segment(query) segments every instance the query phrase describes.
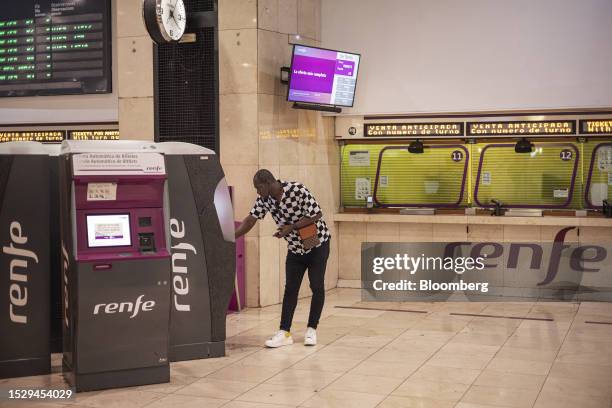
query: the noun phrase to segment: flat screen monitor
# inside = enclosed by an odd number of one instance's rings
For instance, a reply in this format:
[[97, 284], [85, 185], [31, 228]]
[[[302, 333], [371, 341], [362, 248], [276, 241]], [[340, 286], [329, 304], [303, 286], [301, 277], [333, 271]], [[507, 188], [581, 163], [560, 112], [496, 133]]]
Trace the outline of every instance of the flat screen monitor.
[[353, 107], [356, 84], [360, 58], [359, 54], [331, 50], [300, 45], [294, 45], [289, 79], [288, 96], [288, 101], [337, 106]]
[[92, 248], [105, 247], [131, 246], [131, 240], [130, 218], [129, 214], [106, 214], [102, 215], [86, 215], [88, 246]]
[[1, 0], [0, 5], [0, 96], [24, 96], [103, 93], [111, 93], [111, 0]]

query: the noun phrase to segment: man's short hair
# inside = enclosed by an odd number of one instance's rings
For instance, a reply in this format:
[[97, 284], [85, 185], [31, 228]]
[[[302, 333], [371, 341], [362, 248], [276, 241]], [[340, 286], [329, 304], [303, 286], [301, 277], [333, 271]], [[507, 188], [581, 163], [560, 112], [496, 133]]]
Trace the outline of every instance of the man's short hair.
[[266, 169], [259, 169], [255, 174], [253, 178], [253, 181], [259, 184], [260, 183], [264, 183], [268, 184], [273, 183], [277, 180], [276, 179], [270, 171]]

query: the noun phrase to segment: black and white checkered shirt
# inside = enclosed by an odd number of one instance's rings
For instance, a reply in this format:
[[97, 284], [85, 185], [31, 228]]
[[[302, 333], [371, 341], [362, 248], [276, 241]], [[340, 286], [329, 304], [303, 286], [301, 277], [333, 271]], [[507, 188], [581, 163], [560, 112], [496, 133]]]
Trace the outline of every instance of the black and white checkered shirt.
[[[322, 213], [320, 206], [310, 192], [304, 185], [294, 182], [278, 181], [282, 184], [283, 192], [280, 202], [278, 202], [272, 197], [263, 198], [258, 196], [252, 209], [249, 214], [258, 219], [263, 219], [269, 211], [278, 227], [294, 224], [305, 217], [311, 218]], [[288, 244], [288, 250], [295, 254], [301, 255], [310, 252], [310, 250], [305, 250], [297, 231], [294, 230], [284, 237]], [[331, 235], [324, 221], [321, 217], [316, 223], [318, 231], [318, 238], [322, 243], [330, 239]]]

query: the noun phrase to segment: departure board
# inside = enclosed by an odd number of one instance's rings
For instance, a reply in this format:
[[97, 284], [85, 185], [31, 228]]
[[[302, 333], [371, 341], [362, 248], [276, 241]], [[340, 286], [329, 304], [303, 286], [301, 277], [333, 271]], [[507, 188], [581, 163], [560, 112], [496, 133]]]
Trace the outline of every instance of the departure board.
[[110, 0], [0, 0], [0, 96], [19, 96], [106, 93], [111, 92], [111, 53]]

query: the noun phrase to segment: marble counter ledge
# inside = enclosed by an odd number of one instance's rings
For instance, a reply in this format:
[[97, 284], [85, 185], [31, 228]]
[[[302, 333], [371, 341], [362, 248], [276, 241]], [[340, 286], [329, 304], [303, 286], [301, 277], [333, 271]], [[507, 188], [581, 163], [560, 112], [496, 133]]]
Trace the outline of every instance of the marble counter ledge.
[[332, 218], [334, 222], [365, 222], [398, 223], [463, 224], [467, 225], [474, 224], [499, 225], [526, 225], [549, 226], [572, 226], [595, 227], [612, 227], [612, 218], [594, 217], [543, 216], [541, 217], [527, 217], [503, 216], [499, 217], [478, 215], [447, 215], [443, 214], [435, 215], [416, 215], [382, 214], [346, 213], [335, 213]]

